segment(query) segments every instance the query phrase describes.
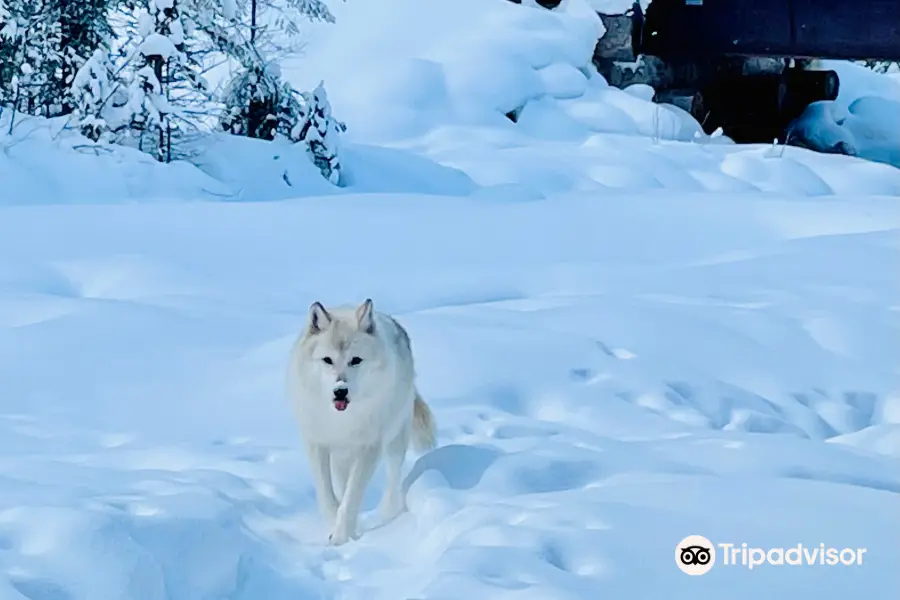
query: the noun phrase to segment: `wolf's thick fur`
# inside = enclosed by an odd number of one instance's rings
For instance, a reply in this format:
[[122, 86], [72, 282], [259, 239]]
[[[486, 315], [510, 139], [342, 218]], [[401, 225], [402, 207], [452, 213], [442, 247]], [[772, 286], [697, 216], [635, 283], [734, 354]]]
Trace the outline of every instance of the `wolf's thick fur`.
[[331, 530], [329, 541], [336, 546], [356, 537], [357, 519], [365, 491], [382, 455], [386, 462], [387, 486], [380, 507], [382, 516], [388, 520], [406, 509], [402, 491], [401, 470], [410, 441], [418, 451], [425, 451], [435, 446], [435, 421], [431, 411], [416, 389], [414, 363], [409, 335], [392, 316], [374, 310], [372, 300], [367, 300], [357, 308], [340, 307], [327, 310], [319, 301], [310, 306], [307, 324], [291, 350], [288, 372], [288, 395], [297, 418], [310, 463], [319, 507]]

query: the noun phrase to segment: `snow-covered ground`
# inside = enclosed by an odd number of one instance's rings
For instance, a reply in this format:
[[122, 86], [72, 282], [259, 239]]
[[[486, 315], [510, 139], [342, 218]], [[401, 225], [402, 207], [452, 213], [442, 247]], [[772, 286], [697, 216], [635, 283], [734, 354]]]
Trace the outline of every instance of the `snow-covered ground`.
[[[850, 197], [835, 199], [728, 194], [566, 195], [538, 203], [502, 204], [430, 196], [350, 196], [265, 204], [6, 208], [0, 221], [0, 376], [4, 389], [0, 445], [0, 598], [50, 599], [341, 598], [487, 598], [694, 597], [714, 593], [755, 600], [772, 586], [817, 598], [892, 597], [897, 581], [900, 475], [900, 398], [897, 394], [897, 235], [900, 219], [894, 198]], [[343, 548], [325, 548], [299, 440], [281, 391], [286, 354], [312, 300], [349, 301], [369, 295], [400, 318], [413, 336], [423, 390], [439, 417], [440, 448], [410, 464], [409, 514]], [[862, 567], [720, 569], [699, 581], [676, 570], [672, 558], [675, 542], [694, 532], [718, 541], [766, 547], [802, 544], [869, 549]], [[408, 247], [376, 235], [385, 223], [410, 231]]]
[[[900, 302], [900, 170], [886, 164], [792, 148], [744, 147], [696, 134], [697, 125], [677, 110], [651, 105], [642, 90], [611, 90], [587, 67], [585, 38], [596, 24], [575, 0], [560, 15], [499, 0], [392, 0], [391, 4], [337, 3], [334, 30], [317, 30], [295, 72], [317, 83], [325, 66], [336, 115], [348, 123], [349, 188], [333, 189], [293, 147], [218, 136], [198, 144], [190, 162], [161, 166], [131, 150], [93, 148], [39, 120], [24, 121], [0, 143], [0, 600], [393, 600], [659, 598], [894, 598], [900, 582]], [[358, 302], [367, 296], [399, 318], [412, 335], [422, 390], [439, 420], [439, 448], [407, 462], [408, 513], [383, 526], [367, 511], [362, 539], [337, 548], [326, 546], [298, 433], [282, 391], [287, 352], [312, 302]], [[704, 577], [685, 576], [672, 560], [676, 544], [691, 533], [738, 546], [866, 548], [863, 565], [837, 566], [716, 566]], [[366, 510], [374, 508], [383, 484], [380, 473], [367, 497]], [[518, 125], [502, 115], [521, 108]]]

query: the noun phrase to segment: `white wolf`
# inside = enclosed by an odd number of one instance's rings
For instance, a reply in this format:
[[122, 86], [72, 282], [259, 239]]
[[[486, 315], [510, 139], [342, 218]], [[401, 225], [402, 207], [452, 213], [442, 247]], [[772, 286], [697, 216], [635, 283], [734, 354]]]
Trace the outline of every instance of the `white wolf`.
[[288, 394], [299, 424], [312, 472], [320, 511], [330, 527], [329, 543], [338, 545], [356, 537], [357, 519], [365, 491], [383, 454], [386, 463], [387, 486], [379, 508], [383, 519], [393, 518], [407, 508], [402, 491], [401, 470], [410, 441], [418, 451], [425, 451], [435, 446], [435, 422], [431, 411], [416, 389], [414, 364], [409, 335], [392, 316], [374, 310], [372, 300], [368, 299], [357, 307], [340, 307], [327, 310], [319, 301], [311, 304], [306, 327], [295, 343], [290, 354], [287, 382]]

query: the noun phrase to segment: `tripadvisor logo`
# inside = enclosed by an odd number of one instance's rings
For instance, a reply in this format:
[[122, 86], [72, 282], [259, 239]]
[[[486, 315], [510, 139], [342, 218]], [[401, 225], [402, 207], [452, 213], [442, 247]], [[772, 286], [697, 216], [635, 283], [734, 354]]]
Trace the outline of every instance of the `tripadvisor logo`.
[[678, 542], [675, 551], [676, 566], [686, 574], [696, 576], [708, 573], [717, 562], [725, 566], [741, 566], [751, 570], [764, 565], [775, 566], [855, 566], [862, 565], [866, 548], [841, 548], [827, 547], [823, 544], [808, 546], [801, 544], [785, 548], [779, 547], [764, 549], [746, 544], [724, 543], [714, 544], [707, 538], [697, 535], [691, 535]]
[[711, 570], [716, 561], [716, 549], [712, 542], [703, 536], [691, 535], [682, 540], [676, 547], [675, 554], [676, 564], [684, 573], [694, 576], [705, 574]]

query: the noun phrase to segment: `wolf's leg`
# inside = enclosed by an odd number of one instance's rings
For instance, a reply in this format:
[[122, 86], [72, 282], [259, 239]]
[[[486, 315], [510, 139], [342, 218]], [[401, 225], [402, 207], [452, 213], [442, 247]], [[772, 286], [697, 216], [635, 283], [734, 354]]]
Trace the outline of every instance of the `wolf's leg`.
[[338, 508], [333, 530], [329, 538], [331, 545], [341, 545], [356, 535], [357, 521], [364, 494], [374, 472], [381, 454], [381, 446], [374, 445], [361, 447], [358, 452], [353, 456], [344, 492]]
[[334, 493], [330, 466], [331, 460], [330, 453], [327, 447], [309, 443], [306, 447], [312, 473], [319, 509], [329, 528], [333, 527], [339, 505]]
[[345, 493], [350, 470], [352, 466], [352, 460], [348, 457], [340, 455], [333, 455], [331, 461], [331, 471], [333, 479], [333, 487], [335, 495], [339, 503]]
[[400, 433], [385, 446], [386, 486], [379, 508], [380, 516], [386, 521], [395, 517], [406, 509], [402, 488], [402, 467], [408, 447], [410, 438], [410, 428], [407, 426], [402, 429]]

